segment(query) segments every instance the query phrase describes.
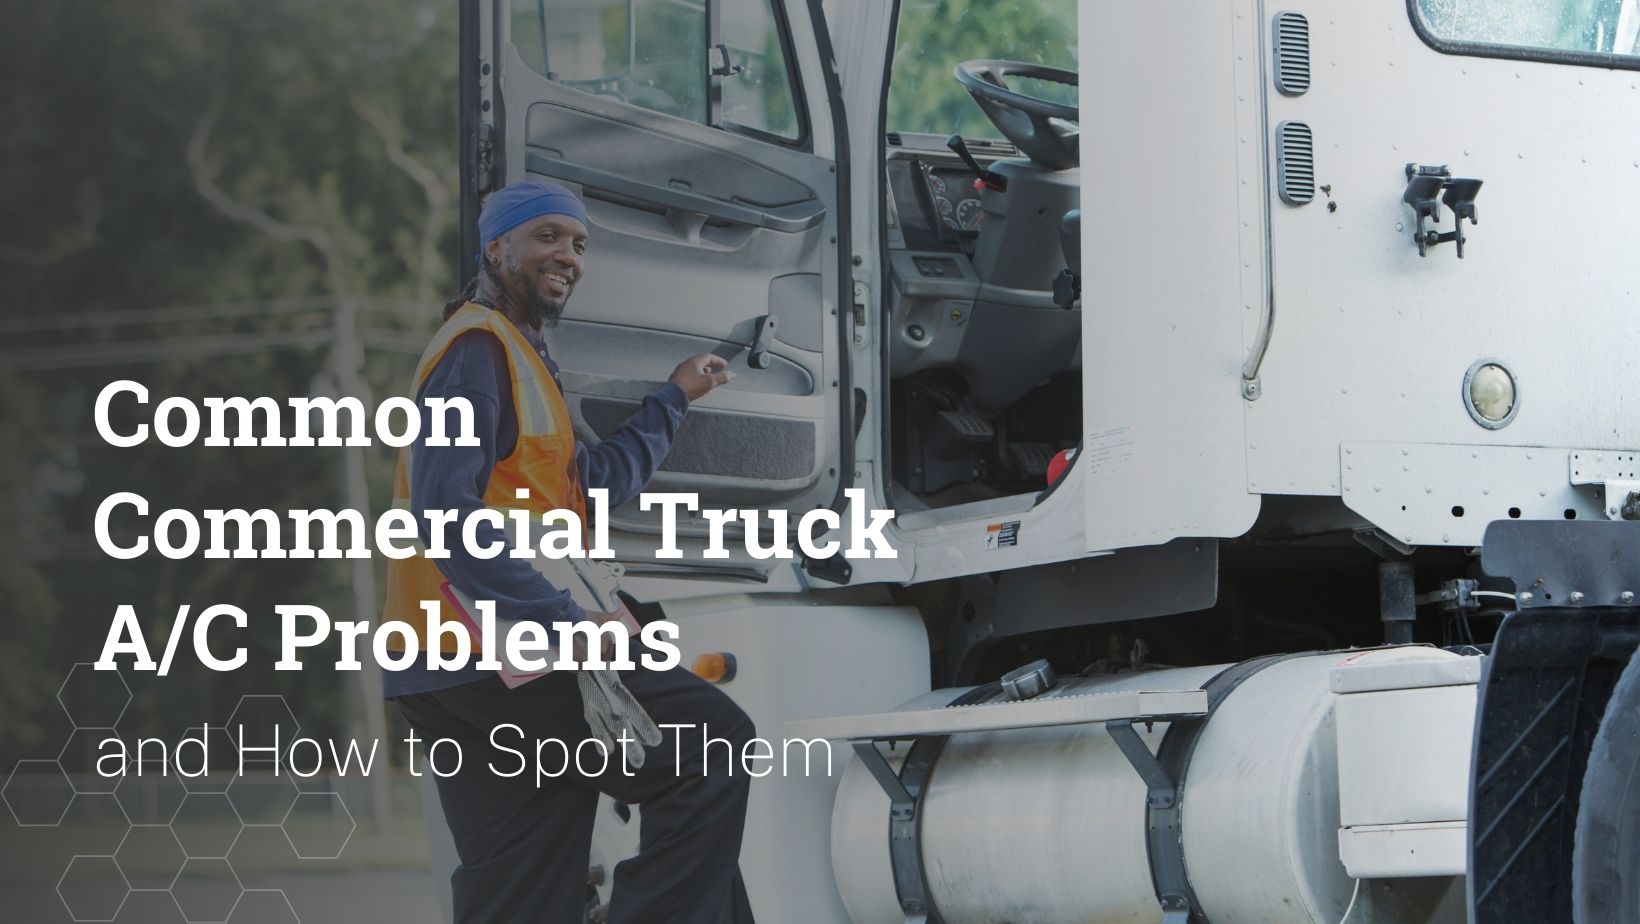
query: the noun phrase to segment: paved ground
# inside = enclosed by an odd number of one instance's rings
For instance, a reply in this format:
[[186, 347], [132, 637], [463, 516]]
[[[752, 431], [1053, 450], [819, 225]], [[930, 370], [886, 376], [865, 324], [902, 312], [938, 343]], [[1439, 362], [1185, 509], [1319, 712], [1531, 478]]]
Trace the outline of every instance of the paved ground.
[[[14, 813], [0, 810], [0, 920], [10, 924], [72, 924], [76, 921], [111, 921], [126, 924], [377, 924], [435, 924], [443, 919], [430, 862], [419, 790], [406, 780], [394, 781], [389, 814], [378, 829], [335, 798], [258, 792], [237, 782], [230, 798], [212, 794], [183, 796], [164, 793], [74, 794], [65, 813], [60, 795], [44, 777], [12, 782], [5, 795], [31, 824], [62, 816], [56, 824], [21, 828]], [[346, 802], [354, 807], [369, 804], [368, 793], [349, 793]], [[175, 814], [170, 825], [155, 823]]]
[[[441, 920], [431, 876], [425, 872], [362, 870], [336, 873], [288, 873], [277, 877], [289, 907], [277, 892], [241, 891], [227, 879], [205, 880], [185, 886], [182, 891], [199, 921], [228, 921], [232, 924], [373, 924], [436, 924]], [[74, 920], [49, 885], [10, 883], [0, 884], [0, 918], [21, 924], [70, 924]], [[122, 924], [185, 924], [186, 919], [170, 893], [160, 892], [130, 892], [114, 920]], [[103, 886], [118, 892], [124, 884], [105, 880], [80, 883], [81, 895]], [[222, 908], [233, 908], [226, 920], [218, 915]]]

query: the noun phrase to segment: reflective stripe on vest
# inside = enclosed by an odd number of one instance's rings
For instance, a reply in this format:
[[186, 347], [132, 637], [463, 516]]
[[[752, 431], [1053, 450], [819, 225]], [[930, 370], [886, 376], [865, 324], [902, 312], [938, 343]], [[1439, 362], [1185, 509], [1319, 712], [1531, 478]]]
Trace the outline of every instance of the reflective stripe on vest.
[[[575, 445], [569, 409], [544, 362], [524, 336], [502, 313], [470, 302], [452, 315], [434, 336], [418, 364], [412, 392], [417, 392], [457, 337], [474, 330], [486, 329], [501, 342], [507, 359], [519, 434], [512, 454], [495, 462], [482, 499], [484, 506], [500, 510], [523, 509], [539, 514], [554, 509], [572, 510], [585, 524], [585, 502], [575, 462]], [[445, 580], [435, 561], [419, 556], [389, 561], [384, 619], [400, 619], [412, 625], [419, 640], [426, 630], [420, 600], [438, 600], [444, 622], [456, 620], [439, 592]], [[394, 504], [410, 506], [411, 449], [401, 450], [395, 479]], [[503, 614], [508, 618], [524, 618], [531, 614]], [[516, 496], [520, 488], [529, 492], [525, 498]], [[454, 642], [448, 642], [443, 650], [454, 651]]]

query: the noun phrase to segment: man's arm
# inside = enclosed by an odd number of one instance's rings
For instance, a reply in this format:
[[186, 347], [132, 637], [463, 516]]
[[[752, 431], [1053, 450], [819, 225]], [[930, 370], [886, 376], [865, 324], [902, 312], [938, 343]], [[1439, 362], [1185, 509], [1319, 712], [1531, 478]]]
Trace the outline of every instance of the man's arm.
[[641, 406], [620, 428], [596, 445], [589, 448], [578, 440], [576, 444], [577, 465], [585, 488], [604, 488], [610, 491], [610, 506], [619, 506], [642, 491], [668, 454], [688, 407], [688, 401], [679, 385], [669, 383], [656, 392], [645, 397]]
[[[411, 472], [411, 506], [424, 544], [432, 542], [425, 511], [440, 509], [457, 511], [456, 525], [484, 505], [482, 498], [497, 459], [510, 452], [517, 439], [516, 417], [511, 415], [510, 387], [504, 350], [497, 339], [485, 331], [472, 331], [457, 338], [428, 377], [418, 397], [424, 435], [432, 432], [431, 412], [424, 399], [428, 397], [465, 398], [474, 410], [474, 431], [482, 445], [475, 447], [414, 445]], [[444, 577], [475, 600], [495, 600], [497, 616], [508, 619], [529, 619], [548, 625], [555, 621], [579, 621], [586, 617], [581, 607], [572, 600], [568, 591], [555, 588], [526, 560], [504, 554], [492, 559], [477, 559], [467, 552], [454, 523], [444, 538], [451, 557], [433, 560]], [[506, 541], [505, 531], [482, 523], [475, 530], [475, 545]]]
[[577, 442], [577, 462], [584, 488], [606, 488], [610, 493], [610, 506], [617, 506], [637, 495], [651, 479], [669, 452], [690, 402], [735, 377], [722, 358], [708, 353], [691, 357], [678, 366], [665, 386], [645, 398], [640, 409], [614, 433], [590, 449]]

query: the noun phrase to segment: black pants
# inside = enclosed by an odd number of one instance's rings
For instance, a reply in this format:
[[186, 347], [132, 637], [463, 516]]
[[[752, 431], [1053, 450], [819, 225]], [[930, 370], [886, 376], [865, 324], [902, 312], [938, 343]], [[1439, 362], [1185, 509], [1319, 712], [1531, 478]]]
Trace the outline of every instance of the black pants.
[[[615, 866], [609, 924], [707, 924], [750, 919], [745, 903], [738, 867], [749, 780], [742, 767], [729, 765], [755, 733], [751, 719], [722, 692], [684, 669], [667, 671], [622, 671], [621, 678], [658, 724], [683, 724], [688, 729], [665, 729], [662, 745], [648, 750], [642, 770], [625, 769], [617, 752], [600, 774], [601, 748], [589, 744], [582, 750], [586, 776], [575, 767], [574, 748], [589, 736], [574, 673], [558, 671], [512, 690], [494, 678], [395, 700], [426, 746], [440, 737], [460, 742], [464, 758], [460, 772], [436, 782], [461, 863], [452, 878], [456, 924], [579, 924], [584, 918], [590, 843], [599, 792], [641, 807], [640, 852]], [[534, 741], [559, 738], [571, 749], [570, 767], [560, 778], [536, 781]], [[513, 779], [497, 775], [518, 770], [520, 758], [497, 745], [523, 752], [531, 767]], [[562, 751], [553, 746], [544, 753], [550, 773], [562, 764]], [[522, 729], [522, 737], [506, 729], [492, 746], [492, 728], [509, 723]], [[447, 770], [453, 751], [447, 746], [440, 751], [440, 770]], [[703, 746], [707, 735], [730, 742]]]

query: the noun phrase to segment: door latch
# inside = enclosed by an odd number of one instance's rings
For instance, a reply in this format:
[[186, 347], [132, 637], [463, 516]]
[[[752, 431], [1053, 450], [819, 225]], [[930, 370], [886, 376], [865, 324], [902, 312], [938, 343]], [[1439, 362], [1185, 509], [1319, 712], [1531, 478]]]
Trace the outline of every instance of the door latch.
[[721, 43], [710, 47], [710, 74], [714, 77], [729, 77], [738, 75], [744, 71], [744, 66], [733, 62], [729, 49], [726, 44]]
[[754, 322], [754, 338], [748, 354], [748, 366], [757, 369], [767, 369], [770, 364], [770, 352], [778, 322], [774, 315], [763, 315]]
[[[1421, 257], [1427, 256], [1427, 248], [1445, 242], [1456, 242], [1457, 257], [1463, 259], [1465, 240], [1463, 223], [1466, 219], [1472, 224], [1478, 224], [1475, 201], [1483, 180], [1453, 177], [1447, 165], [1431, 166], [1408, 163], [1405, 168], [1408, 183], [1402, 200], [1414, 210], [1416, 221], [1413, 237]], [[1454, 231], [1442, 232], [1425, 228], [1426, 219], [1436, 224], [1440, 222], [1440, 203], [1445, 203], [1454, 215]]]

